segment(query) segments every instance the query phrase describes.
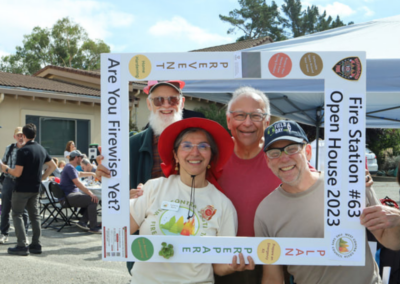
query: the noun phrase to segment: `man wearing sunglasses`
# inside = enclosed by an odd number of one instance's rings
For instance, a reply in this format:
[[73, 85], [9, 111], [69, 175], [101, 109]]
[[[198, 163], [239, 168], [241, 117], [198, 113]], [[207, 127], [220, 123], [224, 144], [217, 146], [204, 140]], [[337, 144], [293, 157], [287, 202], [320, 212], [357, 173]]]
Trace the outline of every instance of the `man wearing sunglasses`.
[[168, 81], [164, 82], [150, 81], [143, 91], [148, 95], [147, 102], [147, 106], [150, 112], [149, 121], [149, 128], [130, 138], [130, 182], [131, 188], [136, 188], [140, 183], [144, 183], [151, 178], [157, 178], [163, 175], [160, 165], [161, 161], [158, 151], [158, 138], [164, 129], [173, 123], [182, 119], [182, 115], [185, 99], [182, 94], [182, 89], [185, 84], [183, 81]]
[[[297, 238], [324, 238], [324, 173], [310, 170], [308, 163], [312, 154], [312, 148], [303, 129], [296, 122], [280, 120], [268, 127], [265, 131], [265, 142], [264, 151], [268, 166], [275, 175], [281, 180], [281, 184], [261, 202], [256, 212], [254, 225], [256, 237]], [[296, 284], [315, 283], [353, 283], [357, 284], [374, 283], [380, 283], [379, 270], [372, 256], [367, 241], [365, 247], [366, 266], [310, 266], [288, 265], [288, 272], [293, 276]], [[381, 243], [396, 249], [393, 236], [399, 230], [390, 228], [382, 229], [376, 229], [375, 225], [379, 223], [386, 224], [387, 218], [383, 216], [375, 216], [364, 217], [366, 210], [361, 217], [361, 223], [367, 227]], [[262, 284], [283, 283], [284, 275], [282, 265], [264, 265]], [[379, 207], [380, 203], [370, 187], [366, 187], [366, 206]]]

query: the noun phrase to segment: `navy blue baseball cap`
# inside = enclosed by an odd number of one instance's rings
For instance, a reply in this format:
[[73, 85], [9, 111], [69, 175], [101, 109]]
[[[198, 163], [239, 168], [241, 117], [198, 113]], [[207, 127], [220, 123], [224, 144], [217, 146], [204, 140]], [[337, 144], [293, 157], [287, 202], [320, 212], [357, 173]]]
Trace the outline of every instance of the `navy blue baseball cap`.
[[274, 123], [267, 128], [264, 133], [265, 142], [264, 147], [264, 153], [271, 144], [277, 141], [282, 140], [287, 140], [299, 143], [305, 141], [309, 144], [309, 141], [306, 134], [299, 124], [292, 120], [281, 120]]

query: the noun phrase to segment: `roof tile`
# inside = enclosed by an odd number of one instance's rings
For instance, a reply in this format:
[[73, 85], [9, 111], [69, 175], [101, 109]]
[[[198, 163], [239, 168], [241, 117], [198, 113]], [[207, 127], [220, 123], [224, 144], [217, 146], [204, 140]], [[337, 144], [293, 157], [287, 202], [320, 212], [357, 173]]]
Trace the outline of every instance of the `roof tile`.
[[70, 83], [62, 82], [45, 78], [26, 75], [17, 74], [2, 72], [0, 72], [0, 86], [5, 86], [17, 88], [22, 88], [49, 91], [73, 94], [89, 95], [90, 96], [100, 97], [100, 90]]

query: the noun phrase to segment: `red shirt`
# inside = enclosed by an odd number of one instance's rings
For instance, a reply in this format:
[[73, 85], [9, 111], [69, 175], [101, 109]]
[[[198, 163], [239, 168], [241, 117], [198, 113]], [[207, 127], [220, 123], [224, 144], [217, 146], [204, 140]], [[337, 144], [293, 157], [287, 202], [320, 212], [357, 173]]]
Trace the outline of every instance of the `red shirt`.
[[218, 182], [224, 191], [225, 195], [231, 200], [237, 211], [238, 217], [238, 231], [237, 236], [245, 236], [254, 237], [254, 220], [256, 211], [262, 200], [281, 184], [281, 181], [272, 172], [268, 167], [264, 156], [264, 152], [260, 151], [258, 155], [252, 159], [246, 160], [238, 158], [234, 152], [224, 167], [222, 175], [218, 180]]

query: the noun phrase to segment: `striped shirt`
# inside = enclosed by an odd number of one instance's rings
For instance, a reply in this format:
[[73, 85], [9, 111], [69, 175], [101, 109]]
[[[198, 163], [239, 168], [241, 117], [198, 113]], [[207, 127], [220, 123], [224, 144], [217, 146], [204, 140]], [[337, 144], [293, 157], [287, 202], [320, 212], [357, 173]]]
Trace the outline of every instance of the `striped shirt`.
[[[15, 167], [16, 162], [17, 154], [18, 149], [16, 143], [13, 143], [7, 146], [3, 157], [1, 161], [9, 166], [9, 168], [14, 169]], [[10, 147], [14, 144], [14, 146], [11, 154], [7, 162], [7, 157]], [[6, 174], [5, 172], [6, 177], [8, 177], [12, 179], [15, 179], [15, 177], [9, 174]]]

